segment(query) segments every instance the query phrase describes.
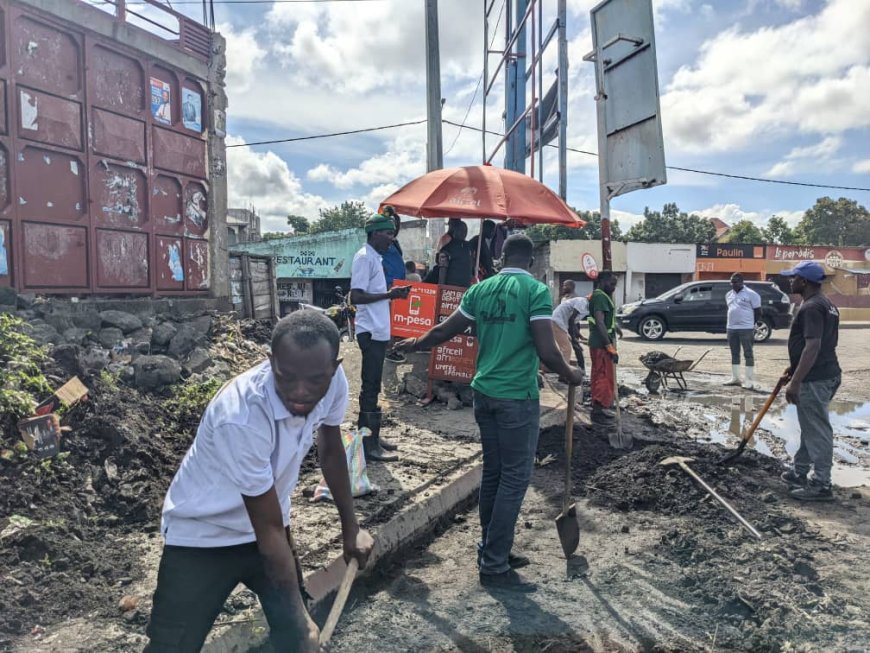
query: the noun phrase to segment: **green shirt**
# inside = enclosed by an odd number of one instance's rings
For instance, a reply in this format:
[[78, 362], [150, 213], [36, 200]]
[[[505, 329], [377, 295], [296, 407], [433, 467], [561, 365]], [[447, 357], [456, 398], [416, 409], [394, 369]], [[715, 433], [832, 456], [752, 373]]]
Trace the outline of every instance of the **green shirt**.
[[479, 346], [476, 373], [471, 384], [474, 389], [492, 398], [524, 400], [539, 398], [537, 375], [539, 360], [532, 336], [531, 322], [535, 320], [551, 320], [552, 303], [548, 288], [526, 271], [518, 268], [505, 268], [500, 273], [473, 286], [464, 294], [459, 310], [468, 318], [475, 321]]
[[[615, 335], [615, 308], [613, 300], [603, 290], [597, 289], [591, 295], [589, 306], [589, 317], [587, 318], [590, 325], [589, 348], [600, 349], [606, 348]], [[600, 310], [604, 315], [605, 325], [610, 336], [610, 340], [605, 341], [601, 335], [595, 321], [595, 313]]]

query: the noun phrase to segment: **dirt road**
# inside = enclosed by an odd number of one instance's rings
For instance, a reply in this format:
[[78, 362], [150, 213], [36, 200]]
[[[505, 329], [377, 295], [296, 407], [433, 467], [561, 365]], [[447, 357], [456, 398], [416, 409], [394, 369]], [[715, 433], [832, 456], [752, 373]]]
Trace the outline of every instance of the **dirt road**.
[[[371, 596], [360, 595], [334, 641], [333, 651], [518, 651], [858, 651], [870, 639], [869, 606], [865, 589], [870, 578], [865, 552], [870, 541], [868, 492], [839, 491], [837, 505], [798, 507], [786, 499], [784, 486], [775, 480], [776, 462], [752, 452], [733, 469], [711, 465], [712, 447], [659, 439], [668, 434], [632, 417], [629, 426], [639, 438], [634, 451], [622, 456], [607, 447], [606, 434], [582, 428], [576, 430], [575, 484], [582, 532], [578, 555], [566, 563], [554, 528], [562, 470], [559, 463], [538, 466], [519, 523], [515, 549], [529, 555], [533, 564], [522, 572], [540, 585], [536, 594], [521, 596], [486, 592], [478, 586], [474, 552], [479, 531], [473, 511], [459, 519], [449, 531], [368, 588]], [[695, 468], [731, 500], [765, 537], [761, 542], [754, 540], [680, 471], [656, 465], [661, 458], [677, 452], [696, 456]], [[557, 429], [542, 433], [538, 456], [560, 452], [562, 433]]]

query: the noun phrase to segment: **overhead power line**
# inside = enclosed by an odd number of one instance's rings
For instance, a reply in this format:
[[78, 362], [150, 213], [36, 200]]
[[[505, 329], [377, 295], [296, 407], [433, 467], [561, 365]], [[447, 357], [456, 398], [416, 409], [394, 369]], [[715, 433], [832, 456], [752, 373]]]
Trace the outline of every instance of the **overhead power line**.
[[327, 138], [380, 131], [408, 126], [419, 125], [427, 122], [426, 118], [418, 120], [375, 127], [313, 135], [252, 142], [228, 145], [227, 148], [246, 147], [260, 145], [287, 143]]
[[[227, 145], [226, 148], [233, 148], [307, 141], [349, 135], [376, 132], [408, 126], [413, 126], [426, 123], [427, 119], [421, 119], [414, 121], [410, 121], [374, 127], [304, 136]], [[749, 181], [785, 185], [825, 189], [870, 192], [870, 188], [790, 181], [741, 175], [675, 166], [665, 166], [670, 170]], [[567, 146], [568, 151], [594, 157], [598, 156], [596, 152], [587, 151]], [[480, 127], [464, 125], [465, 128], [479, 133], [483, 131]], [[458, 127], [463, 125], [444, 118], [443, 123]], [[500, 132], [486, 130], [486, 134], [502, 137]], [[547, 143], [547, 147], [558, 147]]]
[[[368, 2], [382, 2], [387, 0], [212, 0], [212, 4], [243, 5], [248, 4], [252, 5], [269, 4], [290, 4], [345, 3]], [[201, 5], [203, 0], [171, 0], [174, 5]], [[127, 0], [126, 5], [141, 5], [152, 4], [142, 0]], [[97, 0], [95, 1], [111, 4], [115, 4], [115, 0]]]
[[[667, 169], [711, 176], [775, 184], [828, 189], [870, 192], [870, 188], [822, 184], [807, 182], [800, 182], [740, 175], [675, 166], [666, 166]], [[566, 150], [590, 156], [597, 157], [597, 153], [570, 147]], [[465, 128], [473, 131], [482, 132], [482, 128], [464, 125]], [[486, 134], [502, 137], [501, 133], [486, 129]], [[459, 124], [445, 119], [444, 122], [458, 127]], [[557, 148], [557, 146], [547, 143], [547, 147]]]

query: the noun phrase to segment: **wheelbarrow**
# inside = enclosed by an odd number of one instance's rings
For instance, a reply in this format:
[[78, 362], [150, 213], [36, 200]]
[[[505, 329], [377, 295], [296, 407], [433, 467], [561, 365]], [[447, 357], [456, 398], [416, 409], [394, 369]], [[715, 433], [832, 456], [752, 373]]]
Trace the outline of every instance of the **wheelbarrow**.
[[681, 348], [678, 348], [672, 356], [660, 351], [652, 351], [638, 358], [649, 371], [644, 380], [644, 385], [651, 394], [657, 394], [663, 385], [666, 390], [670, 389], [669, 381], [684, 391], [688, 389], [684, 374], [693, 370], [712, 349], [708, 349], [696, 360], [680, 360], [676, 358]]

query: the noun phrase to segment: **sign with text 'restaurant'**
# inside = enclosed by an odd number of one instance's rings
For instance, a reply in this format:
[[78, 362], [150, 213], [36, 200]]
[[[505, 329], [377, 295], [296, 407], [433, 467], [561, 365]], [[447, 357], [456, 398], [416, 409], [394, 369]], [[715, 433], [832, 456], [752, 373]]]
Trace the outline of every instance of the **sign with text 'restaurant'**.
[[407, 299], [395, 299], [390, 302], [391, 314], [391, 336], [405, 338], [421, 336], [436, 324], [436, 307], [438, 292], [438, 286], [434, 284], [397, 280], [393, 282], [393, 287], [400, 286], [410, 286], [411, 290]]
[[[429, 369], [429, 379], [450, 381], [459, 383], [470, 384], [476, 371], [477, 345], [477, 338], [469, 333], [463, 333], [432, 349], [430, 356]], [[436, 304], [436, 318], [439, 323], [445, 320], [459, 307], [465, 288], [450, 286], [437, 286], [438, 292]]]

